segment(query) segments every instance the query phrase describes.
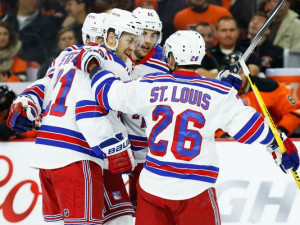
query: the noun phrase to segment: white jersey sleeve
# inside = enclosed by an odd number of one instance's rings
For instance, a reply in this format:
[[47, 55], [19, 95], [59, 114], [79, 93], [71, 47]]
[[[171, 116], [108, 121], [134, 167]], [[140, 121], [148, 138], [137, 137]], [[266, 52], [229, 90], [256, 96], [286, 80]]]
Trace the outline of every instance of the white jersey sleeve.
[[[148, 145], [147, 142], [147, 138], [145, 132], [146, 123], [142, 116], [135, 114], [131, 115], [131, 114], [120, 113], [120, 117], [121, 117], [123, 122], [127, 129], [129, 139], [131, 144], [131, 148], [134, 152], [136, 161], [140, 163], [144, 162], [147, 154], [147, 149]], [[120, 59], [110, 51], [107, 51], [106, 59], [104, 65], [102, 69], [106, 69], [113, 73], [123, 81], [131, 80], [131, 76], [130, 72], [131, 64], [126, 64]]]
[[100, 71], [94, 77], [92, 83], [101, 89], [102, 95], [98, 95], [96, 100], [103, 108], [117, 110], [132, 114], [137, 113], [144, 117], [147, 124], [146, 133], [148, 138], [149, 150], [144, 167], [140, 176], [140, 185], [147, 192], [163, 198], [178, 200], [194, 197], [215, 184], [219, 173], [218, 156], [214, 138], [214, 133], [218, 128], [222, 128], [234, 137], [237, 141], [248, 144], [256, 142], [266, 145], [273, 140], [271, 131], [263, 116], [255, 111], [252, 107], [245, 105], [237, 95], [236, 90], [226, 83], [215, 80], [203, 78], [198, 74], [190, 72], [175, 72], [171, 75], [166, 74], [146, 76], [135, 81], [124, 83], [116, 79], [106, 71]]
[[[135, 152], [136, 161], [139, 163], [144, 162], [148, 151], [148, 143], [146, 133], [145, 134], [146, 124], [145, 119], [141, 115], [135, 114], [132, 115], [128, 114], [122, 114], [124, 119], [124, 123], [128, 130], [129, 136], [132, 146], [132, 148]], [[126, 64], [131, 70], [131, 78], [134, 79], [145, 76], [145, 75], [155, 73], [159, 74], [164, 73], [169, 73], [169, 70], [166, 64], [162, 59], [162, 47], [158, 45], [150, 51], [143, 59], [137, 62], [133, 60], [129, 57], [126, 62]]]
[[37, 133], [36, 146], [32, 166], [39, 168], [49, 169], [62, 167], [76, 161], [85, 160], [90, 160], [102, 166], [105, 155], [105, 149], [100, 149], [99, 144], [117, 134], [122, 132], [124, 139], [120, 142], [126, 142], [127, 131], [125, 127], [113, 112], [109, 114], [95, 103], [94, 97], [91, 91], [91, 82], [88, 76], [73, 65], [73, 61], [79, 53], [80, 49], [74, 50], [62, 53], [54, 62], [51, 68], [49, 68], [47, 77], [51, 78], [47, 84], [47, 88], [43, 90], [39, 96], [43, 96], [43, 106], [44, 110], [41, 125]]

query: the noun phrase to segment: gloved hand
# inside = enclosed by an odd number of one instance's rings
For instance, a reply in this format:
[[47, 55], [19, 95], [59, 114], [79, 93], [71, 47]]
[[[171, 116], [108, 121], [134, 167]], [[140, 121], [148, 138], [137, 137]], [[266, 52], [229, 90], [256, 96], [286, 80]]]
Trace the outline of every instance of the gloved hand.
[[38, 114], [38, 110], [35, 104], [33, 99], [28, 95], [21, 95], [16, 98], [13, 102], [10, 109], [9, 116], [7, 120], [7, 124], [9, 128], [17, 132], [22, 133], [23, 133], [34, 128], [35, 122], [35, 118], [36, 118]]
[[232, 72], [237, 74], [240, 69], [241, 69], [241, 64], [240, 66], [239, 60], [242, 56], [242, 53], [238, 51], [236, 51], [228, 55], [225, 55], [224, 60], [223, 59], [225, 68], [223, 69], [227, 69]]
[[106, 152], [107, 160], [104, 160], [104, 164], [108, 163], [108, 165], [104, 165], [104, 169], [106, 169], [110, 170], [112, 174], [118, 174], [129, 173], [133, 170], [136, 165], [135, 159], [132, 151], [130, 147], [130, 143], [128, 139], [124, 139], [122, 133], [118, 133], [113, 137], [106, 140], [99, 145], [100, 148], [105, 154]]
[[238, 92], [242, 84], [242, 79], [238, 74], [232, 73], [228, 70], [224, 70], [219, 72], [216, 78], [217, 79], [224, 82], [231, 84]]
[[77, 57], [73, 60], [73, 64], [80, 70], [84, 71], [85, 73], [89, 73], [93, 68], [95, 66], [102, 66], [105, 59], [105, 57], [107, 53], [106, 49], [104, 47], [96, 46], [85, 46], [79, 53]]
[[280, 149], [275, 139], [274, 140], [271, 144], [267, 146], [268, 153], [272, 153], [271, 154], [276, 164], [281, 168], [284, 173], [286, 173], [286, 170], [291, 169], [295, 172], [298, 169], [299, 165], [299, 157], [298, 152], [296, 147], [293, 143], [284, 133], [280, 133], [280, 136], [286, 149], [286, 152], [282, 154]]

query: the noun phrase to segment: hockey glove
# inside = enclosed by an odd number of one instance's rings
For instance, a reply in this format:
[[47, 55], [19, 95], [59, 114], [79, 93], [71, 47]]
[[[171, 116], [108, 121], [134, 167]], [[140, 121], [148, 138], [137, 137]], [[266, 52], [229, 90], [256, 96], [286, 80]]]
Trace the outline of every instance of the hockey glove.
[[85, 46], [79, 53], [78, 55], [73, 62], [74, 65], [80, 70], [81, 70], [86, 73], [89, 73], [92, 68], [97, 65], [101, 67], [102, 66], [105, 59], [106, 53], [107, 53], [105, 48], [104, 47], [96, 46]]
[[28, 95], [21, 95], [16, 98], [12, 104], [10, 109], [9, 116], [7, 120], [7, 124], [9, 128], [17, 132], [22, 133], [23, 133], [34, 128], [35, 122], [35, 118], [36, 118], [38, 114], [38, 110], [35, 104], [33, 99]]
[[280, 133], [280, 136], [286, 149], [286, 152], [282, 153], [275, 139], [274, 140], [271, 144], [267, 146], [268, 153], [272, 153], [271, 154], [276, 164], [281, 168], [284, 173], [286, 173], [286, 170], [291, 169], [295, 172], [298, 169], [299, 165], [299, 157], [298, 152], [296, 147], [293, 143], [284, 133]]
[[101, 150], [106, 153], [108, 166], [104, 165], [104, 169], [106, 168], [111, 171], [112, 174], [116, 174], [129, 173], [133, 170], [136, 164], [133, 153], [130, 147], [130, 143], [128, 139], [124, 139], [122, 133], [118, 133], [113, 137], [106, 140], [99, 145]]
[[218, 73], [217, 78], [218, 80], [231, 84], [238, 92], [242, 84], [242, 79], [238, 74], [232, 73], [228, 70], [223, 70]]

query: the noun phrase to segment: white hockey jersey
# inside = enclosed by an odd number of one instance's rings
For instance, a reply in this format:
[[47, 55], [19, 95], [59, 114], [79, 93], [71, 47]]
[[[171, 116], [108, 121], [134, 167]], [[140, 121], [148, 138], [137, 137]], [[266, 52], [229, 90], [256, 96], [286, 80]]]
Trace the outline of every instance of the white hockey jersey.
[[[123, 114], [124, 122], [128, 130], [129, 136], [131, 143], [131, 147], [135, 152], [135, 157], [137, 162], [141, 163], [145, 162], [145, 160], [148, 150], [148, 145], [147, 138], [145, 134], [146, 125], [145, 121], [143, 117], [137, 114], [131, 115], [127, 114]], [[138, 62], [134, 61], [129, 57], [126, 64], [131, 70], [131, 77], [134, 79], [145, 76], [146, 74], [155, 73], [169, 73], [168, 67], [162, 60], [162, 47], [158, 45], [150, 51], [148, 55]]]
[[248, 144], [256, 142], [267, 145], [274, 139], [272, 133], [264, 117], [242, 101], [237, 94], [236, 90], [226, 83], [201, 77], [198, 73], [183, 71], [176, 71], [172, 74], [148, 75], [135, 81], [125, 83], [112, 79], [113, 75], [104, 70], [96, 74], [93, 79], [93, 91], [98, 85], [105, 89], [105, 94], [96, 99], [100, 105], [109, 110], [118, 110], [128, 113], [138, 113], [145, 118], [147, 125], [146, 132], [149, 144], [149, 150], [144, 167], [139, 178], [140, 186], [148, 193], [167, 199], [178, 200], [192, 198], [215, 184], [219, 173], [218, 156], [214, 136], [215, 131], [220, 128], [227, 132], [237, 141]]
[[76, 69], [72, 62], [81, 50], [82, 46], [71, 46], [61, 53], [53, 62], [49, 68], [45, 77], [35, 82], [24, 91], [21, 95], [30, 95], [34, 99], [42, 118], [40, 127], [37, 133], [36, 146], [33, 158], [32, 166], [39, 168], [50, 169], [62, 167], [76, 161], [85, 160], [90, 160], [95, 162], [102, 166], [104, 154], [101, 152], [106, 150], [99, 148], [99, 144], [105, 140], [122, 131], [124, 139], [119, 143], [126, 143], [127, 132], [125, 127], [122, 122], [118, 119], [116, 113], [112, 111], [106, 116], [107, 112], [97, 105], [91, 91], [91, 82], [88, 76], [81, 71]]
[[[146, 134], [145, 133], [145, 123], [144, 119], [140, 116], [136, 114], [132, 115], [131, 114], [121, 113], [122, 120], [125, 125], [127, 129], [129, 139], [131, 143], [131, 148], [135, 153], [135, 158], [138, 163], [143, 163], [147, 154], [147, 147], [148, 147]], [[126, 65], [123, 61], [110, 51], [107, 51], [107, 56], [105, 57], [105, 61], [102, 68], [109, 71], [113, 73], [123, 81], [127, 81], [132, 79], [130, 71], [132, 71], [131, 64]], [[99, 96], [100, 92], [96, 92]]]

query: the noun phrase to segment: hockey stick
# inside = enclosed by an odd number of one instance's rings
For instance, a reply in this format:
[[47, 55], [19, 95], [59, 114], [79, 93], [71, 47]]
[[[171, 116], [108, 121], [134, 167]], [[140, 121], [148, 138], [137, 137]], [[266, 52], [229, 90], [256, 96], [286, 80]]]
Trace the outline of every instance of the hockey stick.
[[[278, 145], [282, 153], [286, 152], [286, 150], [282, 140], [273, 121], [265, 104], [256, 85], [252, 81], [251, 77], [250, 72], [243, 59], [240, 59], [239, 62], [241, 66], [243, 71], [247, 78], [254, 93], [262, 111], [264, 115], [267, 120], [271, 130]], [[298, 173], [293, 171], [294, 170], [289, 170], [291, 171], [297, 185], [300, 190], [300, 179]]]
[[[267, 30], [276, 14], [282, 5], [285, 1], [286, 0], [280, 0], [277, 4], [269, 17], [263, 26], [256, 35], [250, 45], [244, 53], [239, 61], [244, 73], [247, 78], [259, 104], [265, 117], [266, 117], [269, 125], [276, 141], [277, 142], [283, 154], [286, 150], [284, 146], [283, 142], [280, 137], [276, 127], [272, 119], [262, 98], [256, 86], [252, 81], [249, 69], [248, 68], [244, 62], [248, 59], [252, 52], [255, 48], [265, 32]], [[300, 179], [297, 173], [291, 170], [292, 174], [299, 189], [300, 189]], [[233, 72], [237, 74], [240, 69], [239, 65], [238, 66], [234, 68]]]

